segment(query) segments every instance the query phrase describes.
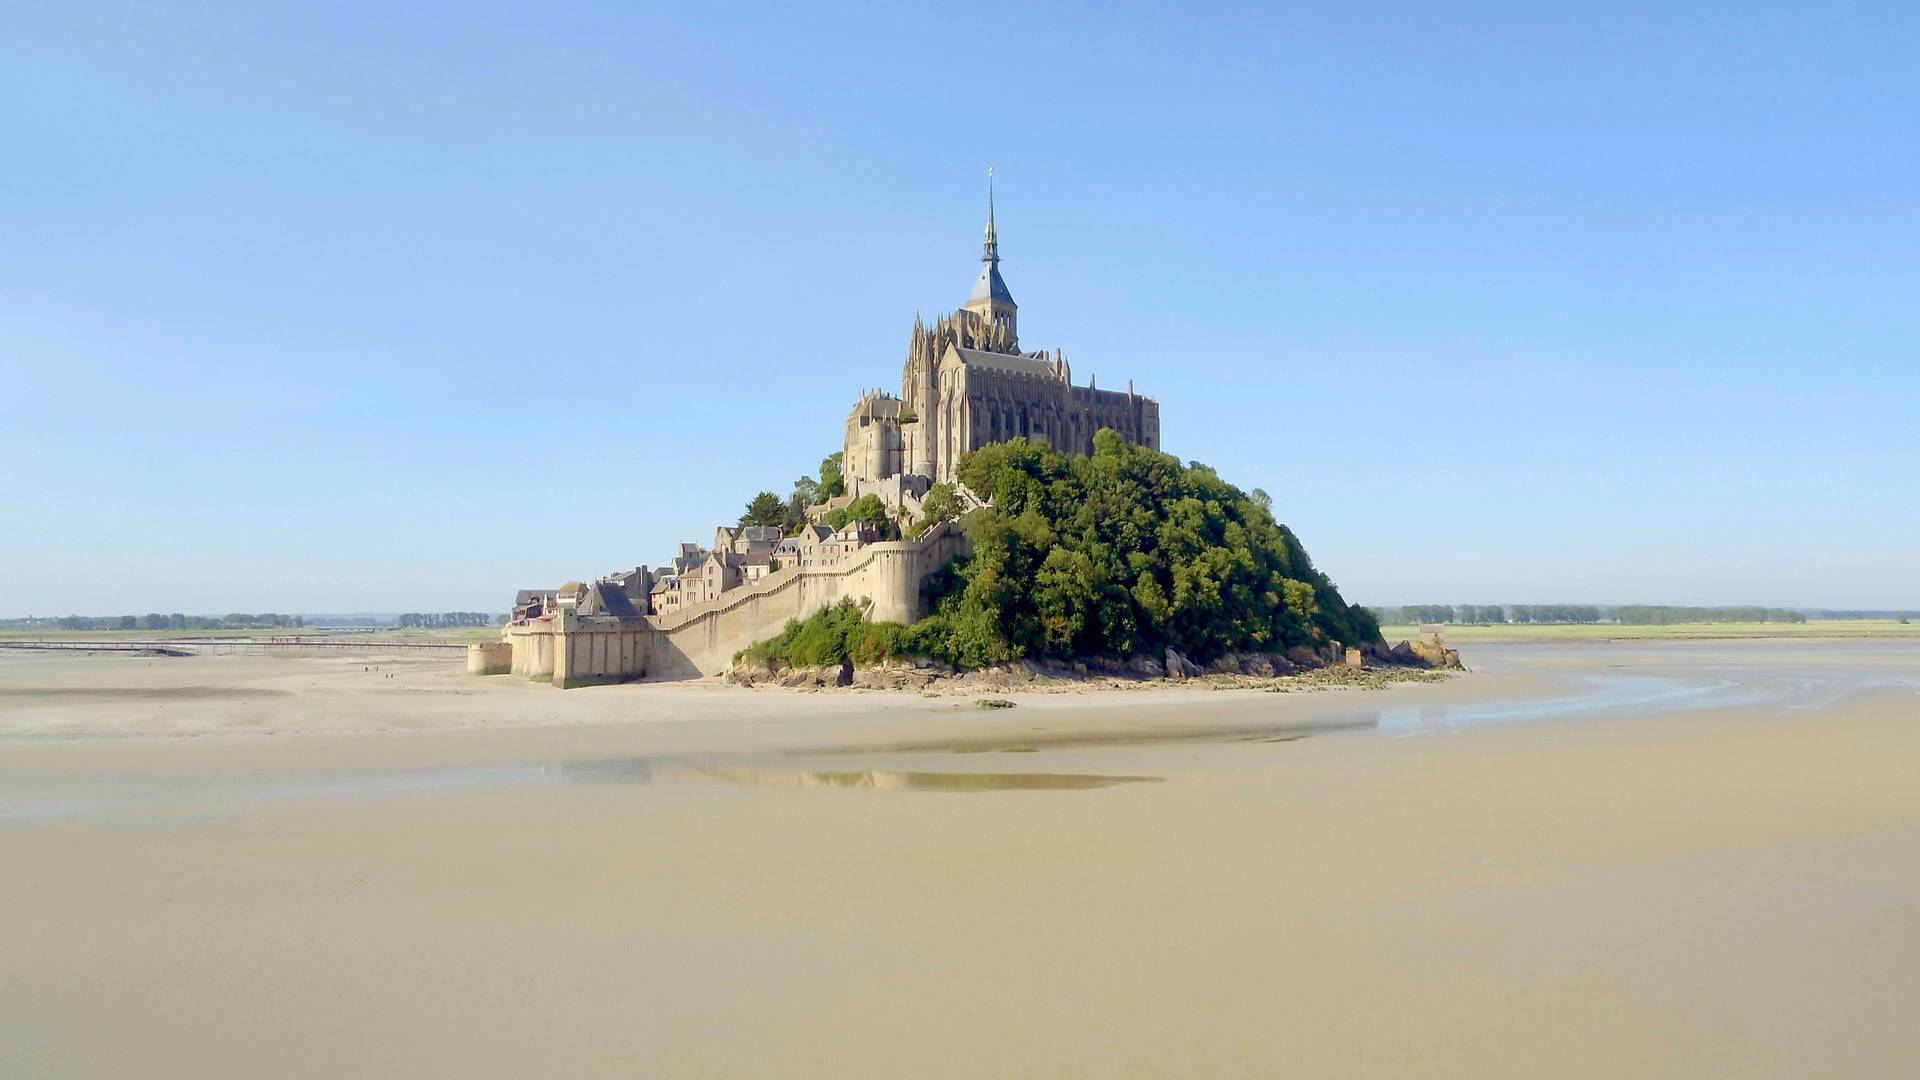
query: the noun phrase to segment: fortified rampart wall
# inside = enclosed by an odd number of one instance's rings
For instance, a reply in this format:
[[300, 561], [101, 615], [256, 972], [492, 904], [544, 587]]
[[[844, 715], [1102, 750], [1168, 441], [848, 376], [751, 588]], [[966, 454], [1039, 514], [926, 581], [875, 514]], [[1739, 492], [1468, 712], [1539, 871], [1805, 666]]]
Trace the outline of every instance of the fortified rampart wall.
[[777, 635], [791, 619], [802, 619], [847, 597], [865, 603], [869, 620], [911, 623], [922, 616], [920, 592], [928, 576], [968, 550], [967, 538], [957, 526], [943, 522], [917, 540], [872, 543], [833, 567], [788, 567], [705, 603], [666, 615], [631, 618], [558, 614], [553, 620], [506, 627], [504, 637], [513, 650], [512, 673], [566, 687], [648, 678], [673, 679], [719, 674], [731, 666], [733, 655], [754, 642]]

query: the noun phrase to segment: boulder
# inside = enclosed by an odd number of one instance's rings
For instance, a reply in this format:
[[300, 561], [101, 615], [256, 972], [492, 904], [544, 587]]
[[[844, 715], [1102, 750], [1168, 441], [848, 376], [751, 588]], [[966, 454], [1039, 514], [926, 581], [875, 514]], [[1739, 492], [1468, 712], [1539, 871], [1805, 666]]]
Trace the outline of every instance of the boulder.
[[1287, 649], [1284, 655], [1286, 660], [1298, 667], [1309, 668], [1316, 668], [1322, 665], [1322, 659], [1314, 649], [1305, 645], [1295, 645]]
[[1127, 664], [1127, 672], [1135, 676], [1143, 678], [1159, 678], [1166, 675], [1166, 669], [1161, 663], [1148, 656], [1136, 656]]
[[1185, 656], [1169, 646], [1164, 652], [1166, 676], [1173, 679], [1184, 679], [1199, 672]]

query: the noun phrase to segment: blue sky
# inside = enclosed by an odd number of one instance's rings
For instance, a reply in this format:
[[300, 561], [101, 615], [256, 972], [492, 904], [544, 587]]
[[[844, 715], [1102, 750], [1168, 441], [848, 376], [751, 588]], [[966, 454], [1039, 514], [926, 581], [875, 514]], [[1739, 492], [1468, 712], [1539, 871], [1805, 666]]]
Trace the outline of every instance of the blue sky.
[[1263, 489], [1348, 596], [1367, 602], [1641, 602], [1920, 607], [1920, 69], [1914, 6], [1769, 4], [1144, 7], [669, 5], [69, 5], [13, 10], [0, 54], [0, 613], [503, 609], [512, 590], [664, 559], [676, 538], [704, 538], [751, 495], [815, 470], [860, 388], [896, 388], [912, 318], [957, 305], [977, 271], [985, 168], [996, 164], [1004, 273], [1020, 305], [1023, 345], [1064, 349], [1076, 373], [1158, 396], [1166, 449]]

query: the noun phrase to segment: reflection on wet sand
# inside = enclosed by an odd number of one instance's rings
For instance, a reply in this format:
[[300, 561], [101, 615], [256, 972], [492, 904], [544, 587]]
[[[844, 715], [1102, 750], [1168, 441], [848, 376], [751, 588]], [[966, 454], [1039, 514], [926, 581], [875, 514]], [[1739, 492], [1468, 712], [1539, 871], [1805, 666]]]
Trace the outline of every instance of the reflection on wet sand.
[[1043, 773], [945, 772], [872, 770], [864, 771], [817, 771], [752, 768], [729, 768], [709, 771], [708, 775], [739, 785], [766, 788], [840, 788], [971, 793], [985, 791], [1025, 790], [1079, 790], [1103, 788], [1121, 784], [1161, 781], [1160, 776]]
[[906, 791], [967, 792], [1014, 790], [1091, 790], [1123, 784], [1161, 781], [1158, 776], [1049, 773], [956, 772], [913, 770], [816, 770], [702, 762], [672, 758], [635, 758], [583, 762], [560, 767], [564, 781], [573, 783], [670, 784], [722, 783], [757, 788], [812, 789], [861, 789]]
[[154, 778], [111, 785], [9, 785], [0, 773], [0, 830], [65, 819], [130, 820], [152, 825], [229, 815], [266, 802], [290, 799], [329, 799], [444, 794], [465, 791], [531, 789], [581, 785], [687, 786], [720, 784], [767, 789], [858, 789], [957, 793], [995, 791], [1092, 790], [1123, 784], [1161, 781], [1159, 776], [1062, 773], [951, 772], [916, 770], [818, 770], [716, 763], [709, 759], [663, 757], [612, 759], [556, 765], [471, 767], [409, 770], [349, 770], [324, 774], [301, 773], [251, 778], [196, 776]]

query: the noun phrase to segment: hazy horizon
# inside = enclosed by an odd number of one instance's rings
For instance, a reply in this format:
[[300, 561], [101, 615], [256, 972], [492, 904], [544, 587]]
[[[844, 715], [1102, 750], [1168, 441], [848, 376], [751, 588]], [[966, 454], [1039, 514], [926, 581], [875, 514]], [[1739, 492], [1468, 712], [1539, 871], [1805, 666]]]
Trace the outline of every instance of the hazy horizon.
[[1796, 5], [1540, 12], [1494, 5], [1336, 13], [1240, 9], [1085, 16], [989, 4], [961, 27], [939, 12], [585, 5], [530, 14], [483, 2], [451, 17], [402, 9], [275, 11], [218, 3], [187, 12], [78, 4], [18, 11], [0, 51], [0, 133], [13, 151], [0, 205], [0, 441], [0, 615], [506, 610], [514, 591], [666, 560], [678, 539], [705, 540], [753, 495], [815, 472], [862, 387], [897, 388], [912, 318], [956, 307], [977, 271], [986, 166], [995, 164], [1001, 247], [1026, 349], [1063, 348], [1079, 383], [1134, 384], [1160, 401], [1164, 449], [1261, 489], [1347, 598], [1364, 603], [1613, 603], [1897, 610], [1920, 608], [1912, 470], [1920, 460], [1920, 172], [1913, 8], [1869, 5], [1841, 21]]
[[[216, 618], [229, 614], [298, 616], [317, 626], [314, 620], [342, 623], [357, 620], [390, 620], [405, 613], [396, 609], [391, 611], [368, 610], [354, 611], [289, 609], [276, 611], [241, 607], [220, 610], [144, 609], [137, 611], [81, 611], [14, 613], [0, 612], [0, 621], [45, 620], [73, 617], [96, 619], [149, 614], [184, 614], [191, 617]], [[1920, 609], [1888, 608], [1839, 608], [1828, 606], [1793, 607], [1754, 602], [1711, 606], [1717, 608], [1754, 608], [1795, 611], [1813, 616], [1825, 615], [1850, 619], [1889, 617], [1893, 618], [1920, 616]], [[1625, 607], [1703, 607], [1699, 605], [1671, 605], [1654, 602], [1602, 602], [1575, 599], [1567, 601], [1519, 601], [1500, 603], [1501, 607], [1575, 605], [1595, 606], [1606, 612]], [[1375, 609], [1395, 609], [1428, 603], [1460, 605], [1475, 602], [1435, 599], [1436, 600], [1381, 603], [1364, 600], [1358, 602]], [[498, 611], [491, 611], [484, 606], [425, 613], [432, 614], [474, 611], [505, 617], [509, 605], [502, 605]]]

